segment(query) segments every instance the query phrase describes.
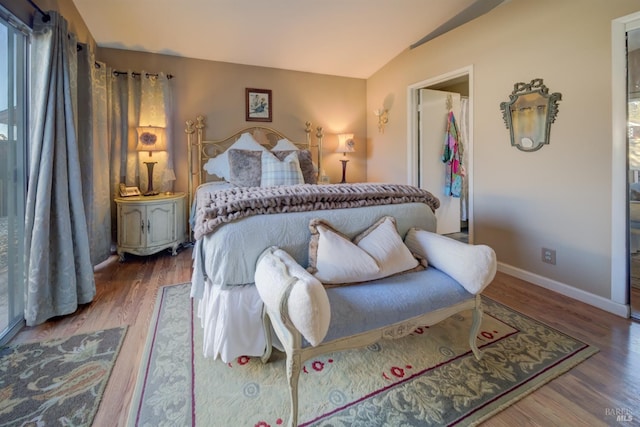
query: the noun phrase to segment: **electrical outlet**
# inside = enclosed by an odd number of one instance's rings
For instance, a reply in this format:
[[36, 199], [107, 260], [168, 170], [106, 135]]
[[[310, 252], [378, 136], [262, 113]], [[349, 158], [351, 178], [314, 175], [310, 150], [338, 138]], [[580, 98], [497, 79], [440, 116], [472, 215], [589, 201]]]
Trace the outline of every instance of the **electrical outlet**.
[[542, 262], [554, 265], [556, 265], [556, 250], [542, 247]]

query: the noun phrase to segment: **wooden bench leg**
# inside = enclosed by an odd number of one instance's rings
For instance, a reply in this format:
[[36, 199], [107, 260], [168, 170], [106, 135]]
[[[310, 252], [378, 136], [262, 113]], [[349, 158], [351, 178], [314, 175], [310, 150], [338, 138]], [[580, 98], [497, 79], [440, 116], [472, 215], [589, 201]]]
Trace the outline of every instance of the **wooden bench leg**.
[[263, 323], [263, 327], [265, 335], [266, 343], [265, 350], [261, 358], [262, 363], [267, 363], [271, 355], [272, 351], [271, 323], [265, 307], [263, 307], [262, 316]]
[[469, 343], [474, 355], [477, 360], [481, 360], [483, 353], [477, 347], [476, 339], [481, 325], [483, 313], [482, 307], [480, 302], [478, 301], [473, 311], [473, 323], [471, 329], [469, 340]]
[[292, 354], [287, 354], [287, 372], [291, 405], [290, 416], [291, 416], [289, 426], [292, 427], [297, 427], [298, 413], [298, 383], [300, 371], [300, 355], [295, 352]]

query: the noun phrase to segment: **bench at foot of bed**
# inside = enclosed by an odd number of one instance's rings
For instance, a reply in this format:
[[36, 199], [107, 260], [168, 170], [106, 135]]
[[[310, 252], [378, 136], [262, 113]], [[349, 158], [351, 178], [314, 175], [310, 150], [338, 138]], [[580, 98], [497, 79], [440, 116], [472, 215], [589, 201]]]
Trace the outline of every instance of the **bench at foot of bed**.
[[[417, 327], [433, 325], [457, 313], [473, 309], [473, 321], [469, 333], [469, 346], [478, 360], [483, 356], [475, 341], [483, 318], [480, 293], [472, 294], [457, 281], [437, 268], [431, 266], [423, 270], [400, 274], [368, 282], [326, 288], [291, 258], [286, 252], [276, 248], [269, 248], [258, 262], [256, 274], [256, 285], [265, 304], [264, 316], [267, 340], [267, 346], [262, 361], [267, 362], [271, 354], [271, 326], [275, 332], [285, 351], [289, 392], [291, 400], [290, 425], [296, 426], [298, 417], [298, 381], [301, 368], [305, 361], [322, 354], [367, 346], [383, 339], [397, 339], [412, 333]], [[489, 282], [493, 277], [495, 270], [490, 274]]]

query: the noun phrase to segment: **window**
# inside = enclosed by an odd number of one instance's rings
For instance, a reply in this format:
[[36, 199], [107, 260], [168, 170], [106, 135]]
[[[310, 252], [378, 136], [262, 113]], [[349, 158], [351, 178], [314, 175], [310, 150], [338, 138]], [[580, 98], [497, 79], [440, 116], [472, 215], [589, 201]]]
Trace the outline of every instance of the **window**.
[[28, 28], [20, 23], [4, 9], [0, 7], [0, 344], [6, 342], [17, 330], [23, 321], [24, 301], [24, 230], [27, 158], [27, 52]]

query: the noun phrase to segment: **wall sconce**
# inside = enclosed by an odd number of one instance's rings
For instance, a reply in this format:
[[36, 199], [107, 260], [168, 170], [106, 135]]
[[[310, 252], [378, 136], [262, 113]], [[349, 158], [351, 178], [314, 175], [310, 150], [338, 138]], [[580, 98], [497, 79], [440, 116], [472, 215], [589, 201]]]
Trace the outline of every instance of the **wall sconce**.
[[[141, 152], [147, 151], [149, 155], [150, 160], [154, 151], [166, 151], [166, 146], [165, 129], [161, 127], [149, 126], [145, 127], [137, 127], [138, 141], [136, 151]], [[157, 162], [150, 162], [142, 162], [147, 165], [148, 177], [148, 185], [147, 192], [144, 193], [145, 196], [156, 195], [159, 193], [153, 189], [153, 170], [154, 166]]]
[[342, 165], [342, 179], [341, 183], [346, 183], [346, 170], [347, 162], [349, 161], [346, 157], [346, 153], [355, 151], [354, 147], [355, 143], [353, 139], [353, 134], [338, 134], [338, 147], [335, 151], [339, 153], [343, 153], [344, 159], [341, 159]]
[[378, 127], [379, 133], [384, 133], [385, 126], [388, 122], [388, 110], [386, 109], [376, 109], [378, 110], [374, 110], [374, 114], [378, 117]]
[[543, 83], [543, 79], [537, 78], [526, 84], [521, 82], [514, 84], [514, 89], [509, 96], [510, 100], [500, 104], [505, 124], [510, 133], [511, 145], [522, 151], [529, 152], [539, 150], [544, 144], [549, 144], [551, 124], [555, 121], [558, 111], [558, 103], [562, 98], [561, 93], [549, 93], [548, 89]]

